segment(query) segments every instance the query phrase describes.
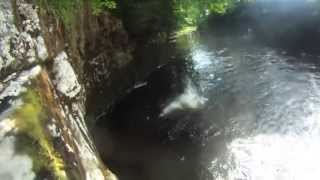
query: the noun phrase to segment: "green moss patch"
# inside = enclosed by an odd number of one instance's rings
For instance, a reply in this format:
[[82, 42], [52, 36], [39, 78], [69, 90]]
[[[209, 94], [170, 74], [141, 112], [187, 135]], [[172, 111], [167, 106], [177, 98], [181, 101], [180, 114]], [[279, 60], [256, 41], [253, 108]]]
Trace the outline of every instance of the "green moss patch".
[[59, 154], [55, 151], [52, 143], [50, 139], [45, 132], [45, 128], [46, 122], [48, 118], [42, 105], [41, 98], [39, 92], [33, 90], [29, 90], [21, 96], [23, 97], [24, 104], [13, 114], [11, 118], [14, 119], [18, 130], [18, 134], [17, 148], [20, 152], [27, 153], [33, 160], [33, 168], [35, 172], [39, 172], [44, 169], [46, 169], [50, 172], [52, 172], [57, 179], [62, 180], [66, 179], [64, 168], [64, 163], [62, 159]]

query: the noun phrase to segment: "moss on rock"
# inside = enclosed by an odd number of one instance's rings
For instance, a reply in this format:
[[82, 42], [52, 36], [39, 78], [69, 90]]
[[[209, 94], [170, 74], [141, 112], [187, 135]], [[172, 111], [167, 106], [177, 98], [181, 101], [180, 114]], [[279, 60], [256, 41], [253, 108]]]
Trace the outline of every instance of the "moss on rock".
[[41, 100], [41, 96], [39, 92], [34, 90], [29, 89], [22, 95], [24, 104], [14, 112], [11, 119], [15, 119], [15, 122], [19, 136], [17, 143], [17, 148], [21, 152], [26, 153], [33, 158], [33, 170], [37, 173], [44, 169], [48, 170], [48, 172], [52, 172], [56, 179], [62, 180], [67, 179], [65, 171], [64, 163], [61, 157], [55, 150], [52, 142], [46, 133], [45, 126], [46, 128], [46, 122], [48, 118], [44, 109], [43, 108]]

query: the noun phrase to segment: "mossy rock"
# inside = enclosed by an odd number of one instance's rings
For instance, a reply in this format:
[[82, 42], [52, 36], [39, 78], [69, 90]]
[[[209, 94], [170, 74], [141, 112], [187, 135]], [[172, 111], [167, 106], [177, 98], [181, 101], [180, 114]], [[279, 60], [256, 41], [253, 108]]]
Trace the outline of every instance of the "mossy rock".
[[40, 173], [45, 171], [53, 173], [49, 176], [53, 176], [57, 179], [62, 180], [67, 179], [65, 171], [64, 163], [60, 155], [55, 150], [51, 138], [47, 135], [46, 126], [47, 121], [49, 117], [46, 116], [46, 111], [43, 107], [41, 99], [41, 93], [35, 90], [28, 89], [22, 96], [23, 101], [23, 105], [20, 107], [13, 113], [11, 118], [15, 120], [16, 127], [18, 131], [16, 148], [18, 152], [25, 153], [29, 155], [33, 160], [33, 169], [36, 173]]

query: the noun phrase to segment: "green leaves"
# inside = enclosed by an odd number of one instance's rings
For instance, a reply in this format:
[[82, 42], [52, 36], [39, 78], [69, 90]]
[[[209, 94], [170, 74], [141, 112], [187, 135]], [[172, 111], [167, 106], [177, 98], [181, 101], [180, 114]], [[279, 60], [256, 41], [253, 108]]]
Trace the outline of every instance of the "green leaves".
[[225, 1], [221, 1], [216, 3], [210, 3], [209, 6], [208, 10], [212, 12], [220, 14], [224, 14], [227, 10], [230, 6], [231, 8], [231, 2], [226, 1], [228, 0], [223, 0]]
[[174, 2], [174, 9], [178, 22], [179, 26], [197, 26], [201, 20], [202, 20], [207, 16], [210, 14], [223, 14], [227, 12], [228, 10], [233, 8], [238, 1], [232, 0], [173, 0]]
[[117, 8], [117, 4], [115, 0], [92, 0], [92, 10], [94, 15], [98, 15], [104, 10], [116, 9]]

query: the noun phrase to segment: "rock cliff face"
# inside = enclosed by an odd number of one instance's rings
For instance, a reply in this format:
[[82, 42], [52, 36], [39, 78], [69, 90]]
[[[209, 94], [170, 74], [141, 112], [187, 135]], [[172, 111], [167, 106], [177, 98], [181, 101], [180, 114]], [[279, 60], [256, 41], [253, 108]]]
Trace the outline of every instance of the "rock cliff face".
[[[121, 22], [110, 15], [105, 13], [97, 17], [92, 15], [89, 5], [85, 3], [81, 9], [76, 23], [72, 24], [68, 29], [44, 7], [40, 9], [34, 2], [26, 0], [0, 1], [0, 134], [0, 177], [5, 180], [52, 179], [84, 179], [91, 180], [118, 179], [101, 161], [89, 132], [85, 118], [88, 110], [87, 105], [99, 99], [94, 94], [104, 94], [107, 98], [100, 102], [101, 107], [110, 105], [117, 90], [126, 89], [121, 85], [112, 83], [117, 75], [130, 67], [134, 61], [131, 55], [132, 49], [129, 45], [126, 33], [123, 29]], [[112, 84], [115, 90], [110, 90]], [[122, 78], [123, 81], [132, 81]]]

